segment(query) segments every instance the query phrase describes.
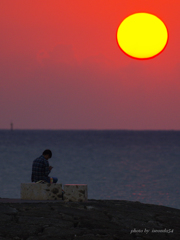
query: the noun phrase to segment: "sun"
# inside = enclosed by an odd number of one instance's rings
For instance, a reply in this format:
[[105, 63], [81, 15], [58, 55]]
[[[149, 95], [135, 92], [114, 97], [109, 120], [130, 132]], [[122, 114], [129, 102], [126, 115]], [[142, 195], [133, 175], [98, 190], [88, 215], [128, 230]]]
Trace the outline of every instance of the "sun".
[[156, 16], [149, 13], [136, 13], [129, 16], [122, 21], [118, 28], [117, 33], [117, 41], [120, 48], [124, 53], [133, 58], [140, 59], [148, 59], [156, 56], [162, 52], [165, 48], [167, 44], [168, 40], [168, 31], [164, 23]]

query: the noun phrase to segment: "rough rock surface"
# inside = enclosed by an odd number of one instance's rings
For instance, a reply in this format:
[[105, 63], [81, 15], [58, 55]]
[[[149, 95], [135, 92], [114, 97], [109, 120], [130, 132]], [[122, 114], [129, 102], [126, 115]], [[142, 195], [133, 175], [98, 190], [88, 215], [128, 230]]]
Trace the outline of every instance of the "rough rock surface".
[[180, 210], [168, 207], [121, 200], [88, 200], [88, 202], [67, 202], [61, 201], [47, 202], [0, 202], [0, 240], [55, 240], [107, 240], [129, 240], [133, 239], [140, 240], [164, 240], [169, 239], [176, 240], [180, 240]]

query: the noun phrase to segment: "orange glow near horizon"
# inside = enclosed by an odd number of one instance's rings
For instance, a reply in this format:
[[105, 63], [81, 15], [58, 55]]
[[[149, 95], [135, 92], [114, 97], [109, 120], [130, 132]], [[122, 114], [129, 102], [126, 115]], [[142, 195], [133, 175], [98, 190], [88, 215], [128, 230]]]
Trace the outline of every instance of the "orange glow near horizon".
[[151, 14], [147, 13], [136, 13], [129, 16], [122, 21], [118, 28], [117, 33], [117, 41], [120, 48], [124, 53], [133, 58], [140, 59], [148, 59], [156, 56], [162, 52], [165, 48], [167, 44], [168, 38], [168, 32], [166, 27], [164, 23], [157, 17]]

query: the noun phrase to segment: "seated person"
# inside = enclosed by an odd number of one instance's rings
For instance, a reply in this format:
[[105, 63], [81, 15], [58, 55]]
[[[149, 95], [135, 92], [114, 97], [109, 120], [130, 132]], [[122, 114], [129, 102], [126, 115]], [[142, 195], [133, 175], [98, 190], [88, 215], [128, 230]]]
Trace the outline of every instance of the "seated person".
[[47, 149], [42, 154], [42, 155], [33, 161], [32, 170], [31, 181], [34, 182], [44, 182], [42, 181], [49, 183], [56, 183], [58, 180], [58, 178], [54, 177], [49, 177], [48, 175], [53, 167], [49, 165], [48, 159], [52, 157], [52, 153], [51, 150]]

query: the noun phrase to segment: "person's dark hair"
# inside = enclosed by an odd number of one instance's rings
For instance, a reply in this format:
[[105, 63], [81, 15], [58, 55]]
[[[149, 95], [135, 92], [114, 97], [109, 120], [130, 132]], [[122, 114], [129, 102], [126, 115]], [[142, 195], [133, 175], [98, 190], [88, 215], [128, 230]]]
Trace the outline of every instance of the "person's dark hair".
[[47, 149], [43, 152], [43, 155], [49, 155], [50, 159], [52, 157], [52, 153], [51, 150]]

